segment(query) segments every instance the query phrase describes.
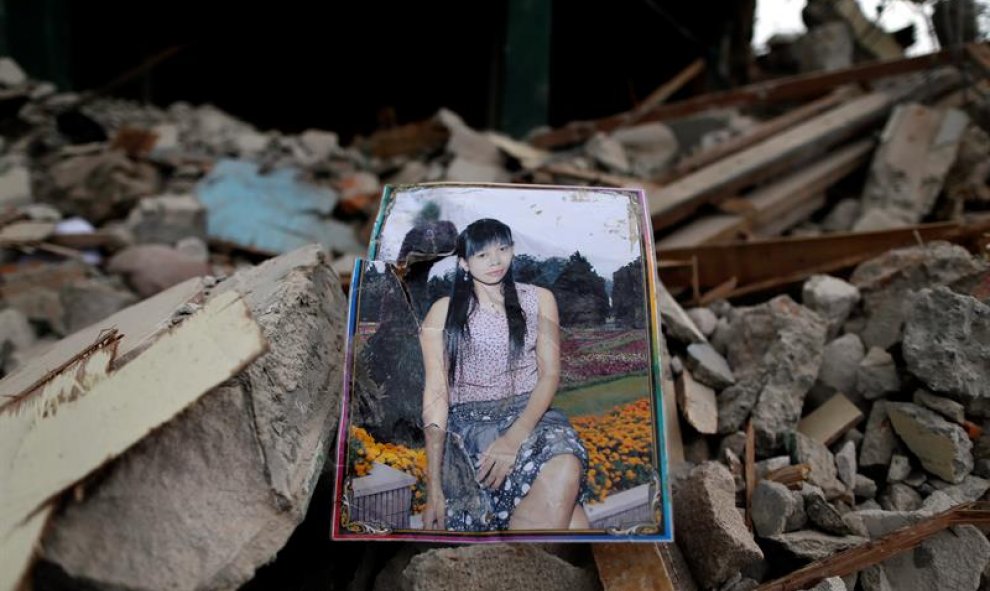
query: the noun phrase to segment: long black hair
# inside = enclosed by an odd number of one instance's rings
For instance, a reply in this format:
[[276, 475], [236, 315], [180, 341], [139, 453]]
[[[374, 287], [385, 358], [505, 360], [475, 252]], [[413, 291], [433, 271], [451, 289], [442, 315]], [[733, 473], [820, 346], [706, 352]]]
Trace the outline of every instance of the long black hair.
[[[457, 264], [445, 324], [445, 345], [448, 369], [448, 382], [454, 384], [459, 347], [462, 340], [470, 340], [468, 317], [478, 303], [471, 274]], [[513, 242], [510, 228], [499, 220], [485, 218], [478, 220], [467, 226], [457, 237], [456, 252], [458, 259], [467, 259], [492, 244], [512, 246]], [[512, 367], [522, 352], [526, 334], [525, 317], [519, 301], [510, 263], [502, 281], [504, 302], [509, 332], [510, 350], [509, 367]]]

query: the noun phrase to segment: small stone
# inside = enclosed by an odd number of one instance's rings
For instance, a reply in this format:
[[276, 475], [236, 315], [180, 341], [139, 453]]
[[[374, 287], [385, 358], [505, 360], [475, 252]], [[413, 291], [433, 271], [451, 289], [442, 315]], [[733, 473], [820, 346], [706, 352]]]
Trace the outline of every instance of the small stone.
[[921, 496], [912, 488], [905, 484], [897, 482], [889, 485], [879, 499], [882, 508], [889, 511], [913, 511], [920, 508], [922, 504]]
[[825, 558], [867, 542], [868, 540], [860, 536], [834, 536], [811, 530], [805, 530], [782, 534], [764, 539], [769, 550], [776, 552], [781, 552], [798, 562], [805, 563]]
[[941, 488], [939, 492], [943, 493], [949, 496], [955, 504], [959, 504], [976, 501], [983, 497], [986, 492], [990, 489], [990, 481], [977, 476], [970, 475], [965, 477], [961, 483]]
[[107, 268], [109, 272], [123, 275], [140, 296], [147, 297], [190, 278], [209, 275], [211, 271], [208, 265], [167, 246], [154, 244], [129, 247], [118, 253], [108, 262]]
[[853, 442], [857, 450], [858, 451], [864, 438], [863, 432], [856, 428], [852, 428], [844, 434], [840, 441], [842, 443], [849, 441]]
[[821, 368], [817, 378], [815, 396], [822, 404], [838, 392], [854, 398], [857, 392], [856, 385], [856, 372], [865, 355], [863, 344], [857, 335], [849, 333], [841, 336], [826, 345], [824, 349]]
[[175, 245], [175, 250], [196, 260], [203, 263], [208, 263], [210, 255], [208, 246], [202, 239], [194, 236], [189, 236], [178, 241]]
[[895, 591], [888, 580], [883, 565], [872, 565], [860, 572], [859, 583], [863, 591]]
[[726, 450], [730, 450], [738, 457], [743, 457], [745, 453], [746, 434], [740, 431], [723, 437], [719, 445], [718, 458], [724, 458]]
[[853, 489], [856, 483], [857, 468], [856, 459], [856, 448], [855, 443], [851, 441], [846, 441], [841, 447], [838, 453], [835, 454], [838, 477], [849, 489]]
[[907, 478], [911, 472], [911, 467], [909, 457], [899, 454], [894, 454], [892, 457], [890, 466], [888, 470], [887, 481], [891, 483], [900, 482]]
[[599, 164], [609, 170], [615, 172], [622, 174], [628, 174], [632, 172], [628, 156], [623, 148], [622, 144], [603, 133], [596, 133], [585, 145], [585, 153]]
[[721, 390], [730, 386], [735, 382], [735, 378], [725, 358], [707, 344], [701, 343], [695, 343], [688, 346], [686, 364], [697, 380], [717, 390]]
[[896, 433], [919, 459], [925, 470], [949, 482], [960, 483], [973, 467], [972, 444], [963, 428], [946, 420], [934, 412], [910, 403], [888, 403], [888, 412]]
[[947, 398], [936, 396], [923, 389], [919, 389], [914, 392], [913, 402], [918, 405], [925, 407], [938, 413], [955, 423], [962, 424], [965, 422], [965, 410], [962, 404]]
[[8, 87], [14, 87], [22, 85], [28, 80], [27, 76], [16, 61], [9, 57], [0, 57], [0, 85]]
[[882, 511], [882, 508], [876, 500], [871, 498], [864, 501], [855, 507], [857, 512], [870, 511]]
[[677, 137], [668, 126], [660, 122], [650, 122], [628, 127], [621, 127], [611, 133], [611, 138], [620, 144], [628, 157], [633, 176], [641, 178], [652, 178], [663, 172], [678, 155], [679, 145]]
[[701, 307], [697, 307], [686, 310], [687, 314], [705, 337], [709, 337], [714, 333], [718, 320], [715, 314], [707, 308]]
[[792, 496], [791, 491], [783, 484], [766, 480], [760, 480], [753, 492], [751, 517], [756, 533], [762, 537], [766, 537], [783, 533], [787, 530], [786, 525], [790, 516], [796, 512], [799, 500]]
[[827, 339], [834, 339], [847, 319], [860, 298], [859, 290], [850, 283], [828, 275], [814, 275], [805, 282], [802, 289], [802, 303], [807, 307], [816, 312], [826, 320], [828, 326]]
[[857, 474], [853, 491], [857, 498], [869, 499], [873, 499], [877, 492], [877, 486], [875, 482], [869, 478], [861, 474]]
[[900, 382], [895, 364], [891, 355], [884, 350], [874, 346], [867, 353], [858, 366], [855, 375], [856, 389], [866, 400], [873, 400], [900, 390]]
[[821, 489], [806, 484], [802, 489], [805, 511], [810, 522], [823, 531], [839, 535], [853, 534], [845, 522], [841, 513], [827, 501]]
[[92, 278], [63, 287], [60, 291], [60, 297], [64, 313], [64, 325], [67, 333], [73, 333], [98, 322], [127, 307], [137, 302], [138, 298], [134, 294], [115, 285], [107, 280]]
[[851, 198], [847, 198], [839, 201], [828, 213], [823, 220], [822, 225], [823, 229], [828, 232], [845, 232], [851, 230], [856, 220], [860, 214], [861, 205], [858, 199]]
[[757, 479], [763, 479], [770, 473], [780, 469], [791, 465], [790, 456], [778, 456], [759, 461], [755, 464]]
[[837, 477], [837, 472], [833, 455], [826, 446], [796, 431], [794, 435], [795, 444], [792, 458], [795, 464], [807, 464], [810, 468], [808, 482], [823, 490], [827, 498], [835, 498], [845, 493], [845, 488]]
[[909, 551], [890, 557], [882, 563], [892, 589], [922, 589], [928, 591], [976, 591], [980, 585], [981, 576], [990, 559], [990, 543], [980, 530], [970, 524], [954, 527], [931, 536]]
[[32, 194], [30, 173], [26, 167], [22, 166], [13, 166], [0, 174], [0, 209], [23, 205], [29, 205], [33, 200]]
[[892, 425], [889, 418], [886, 401], [879, 400], [874, 403], [866, 425], [864, 438], [860, 449], [859, 464], [860, 468], [882, 468], [885, 472], [889, 465], [897, 442]]
[[847, 587], [842, 578], [836, 577], [830, 577], [820, 582], [813, 587], [810, 588], [806, 591], [848, 591]]

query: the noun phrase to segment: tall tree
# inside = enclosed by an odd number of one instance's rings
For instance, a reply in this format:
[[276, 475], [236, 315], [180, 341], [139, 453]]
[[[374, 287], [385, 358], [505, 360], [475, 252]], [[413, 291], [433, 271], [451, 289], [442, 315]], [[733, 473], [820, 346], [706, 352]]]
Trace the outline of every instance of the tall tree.
[[552, 286], [552, 290], [556, 298], [560, 317], [560, 325], [565, 327], [600, 326], [606, 322], [609, 310], [609, 301], [605, 286], [605, 280], [596, 273], [592, 265], [580, 252], [574, 252]]
[[630, 328], [645, 328], [646, 308], [644, 296], [642, 257], [637, 257], [636, 259], [617, 270], [613, 275], [613, 284], [611, 292], [612, 308], [616, 324]]

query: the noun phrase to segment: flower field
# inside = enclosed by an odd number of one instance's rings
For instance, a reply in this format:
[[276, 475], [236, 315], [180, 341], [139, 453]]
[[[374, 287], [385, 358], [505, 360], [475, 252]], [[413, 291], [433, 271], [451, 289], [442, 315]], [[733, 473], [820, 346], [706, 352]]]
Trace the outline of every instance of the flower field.
[[[650, 481], [653, 470], [651, 448], [653, 447], [650, 403], [646, 398], [617, 407], [606, 414], [572, 418], [572, 422], [589, 454], [590, 464], [585, 476], [595, 501], [602, 501], [609, 495]], [[413, 487], [413, 513], [421, 513], [425, 500], [426, 453], [424, 449], [413, 449], [400, 445], [376, 442], [363, 428], [351, 426], [348, 462], [351, 473], [357, 476], [369, 474], [373, 462], [379, 462], [414, 476], [418, 480]]]

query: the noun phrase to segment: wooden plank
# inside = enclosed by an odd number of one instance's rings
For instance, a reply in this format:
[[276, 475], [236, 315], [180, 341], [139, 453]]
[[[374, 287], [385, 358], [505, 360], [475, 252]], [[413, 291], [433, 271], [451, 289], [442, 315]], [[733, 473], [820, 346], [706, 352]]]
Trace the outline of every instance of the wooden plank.
[[656, 182], [669, 182], [740, 151], [826, 111], [833, 108], [856, 94], [855, 90], [849, 87], [843, 87], [821, 98], [791, 110], [784, 114], [759, 124], [742, 134], [716, 145], [709, 149], [683, 159], [674, 166], [672, 171]]
[[893, 104], [893, 95], [881, 91], [859, 97], [734, 155], [699, 170], [657, 190], [646, 192], [654, 229], [659, 230], [672, 226], [690, 216], [705, 204], [723, 199], [777, 172], [781, 172], [803, 158], [822, 152], [869, 126], [880, 122]]
[[818, 203], [824, 190], [866, 163], [875, 144], [872, 140], [861, 140], [834, 152], [814, 163], [776, 181], [753, 191], [743, 198], [751, 207], [752, 212], [749, 216], [718, 214], [703, 217], [675, 231], [657, 242], [658, 251], [662, 252], [667, 249], [730, 241], [741, 233], [752, 232], [764, 233], [781, 232], [794, 224], [794, 218], [784, 220], [808, 201]]
[[963, 505], [935, 515], [911, 525], [901, 528], [881, 537], [842, 552], [812, 563], [783, 577], [759, 586], [756, 591], [797, 591], [810, 588], [822, 580], [831, 577], [842, 577], [864, 569], [917, 546], [926, 539], [951, 526], [964, 524], [981, 525], [990, 524], [990, 503], [978, 502]]
[[753, 527], [752, 520], [752, 498], [757, 482], [755, 465], [756, 447], [755, 429], [751, 418], [747, 423], [745, 457], [744, 463], [746, 492], [746, 504], [745, 508], [746, 524], [748, 528], [752, 531]]
[[[681, 101], [658, 106], [642, 117], [641, 121], [660, 121], [673, 119], [713, 108], [740, 107], [777, 101], [805, 99], [822, 95], [833, 89], [846, 84], [870, 82], [878, 79], [925, 70], [954, 63], [956, 55], [954, 50], [944, 50], [916, 57], [859, 64], [847, 69], [824, 72], [814, 72], [776, 79], [718, 92], [709, 93]], [[624, 113], [596, 120], [575, 122], [563, 127], [538, 134], [529, 140], [533, 145], [546, 149], [579, 143], [590, 137], [597, 131], [610, 131], [622, 125], [628, 116]]]
[[[965, 243], [990, 229], [990, 219], [984, 218], [964, 226], [953, 222], [932, 223], [902, 228], [869, 232], [847, 232], [808, 237], [790, 237], [658, 250], [658, 256], [666, 259], [687, 260], [697, 256], [698, 266], [698, 282], [702, 290], [712, 289], [733, 278], [737, 278], [738, 284], [731, 297], [801, 281], [812, 274], [832, 272], [853, 266], [867, 259], [892, 249], [916, 244], [918, 240], [943, 240]], [[684, 268], [670, 267], [659, 269], [662, 282], [671, 290], [692, 287], [692, 273]]]
[[629, 119], [625, 125], [633, 125], [652, 110], [663, 103], [686, 84], [702, 73], [705, 68], [705, 61], [699, 57], [669, 80], [653, 91], [634, 109], [630, 113]]
[[800, 420], [796, 430], [828, 447], [846, 432], [863, 419], [863, 413], [843, 393], [837, 393], [821, 406]]
[[683, 442], [675, 397], [675, 385], [672, 379], [663, 378], [662, 383], [662, 394], [664, 409], [664, 422], [668, 461], [671, 466], [681, 464], [685, 461]]
[[[22, 530], [25, 526], [35, 533], [40, 529], [31, 517], [54, 497], [121, 453], [192, 404], [203, 394], [240, 371], [265, 351], [268, 345], [241, 296], [230, 291], [212, 298], [203, 308], [166, 333], [132, 361], [116, 371], [109, 371], [114, 351], [108, 347], [78, 361], [29, 396], [0, 410], [0, 499], [0, 555], [25, 556], [24, 544], [35, 542]], [[83, 433], [86, 437], [71, 437], [70, 433]]]
[[672, 575], [660, 552], [658, 544], [634, 544], [599, 543], [591, 545], [599, 576], [604, 591], [679, 591], [673, 580]]

